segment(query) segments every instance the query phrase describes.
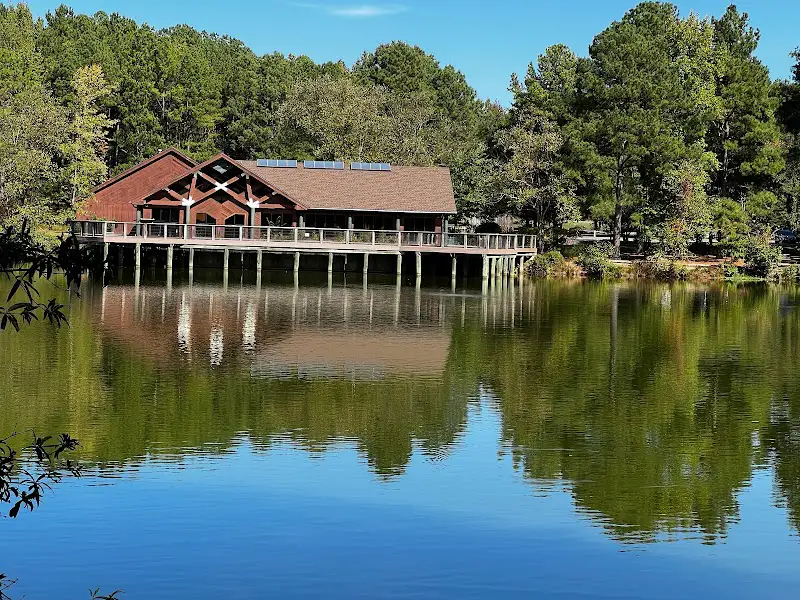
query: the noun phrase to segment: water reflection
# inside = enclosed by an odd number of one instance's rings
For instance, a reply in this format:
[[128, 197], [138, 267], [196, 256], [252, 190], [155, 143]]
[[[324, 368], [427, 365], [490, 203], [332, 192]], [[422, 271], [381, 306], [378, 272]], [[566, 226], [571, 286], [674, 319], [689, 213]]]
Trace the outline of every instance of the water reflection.
[[33, 327], [17, 337], [0, 336], [0, 353], [12, 376], [0, 382], [0, 396], [9, 399], [0, 419], [0, 431], [27, 426], [74, 433], [84, 444], [83, 457], [111, 470], [129, 468], [148, 456], [179, 457], [182, 452], [218, 452], [234, 446], [244, 435], [260, 451], [286, 439], [316, 454], [341, 443], [356, 446], [380, 479], [402, 476], [415, 452], [428, 460], [444, 461], [461, 440], [472, 407], [487, 406], [499, 415], [502, 431], [498, 450], [509, 453], [524, 479], [538, 492], [567, 485], [576, 506], [618, 540], [650, 541], [695, 536], [714, 543], [739, 518], [738, 495], [758, 469], [769, 469], [775, 480], [776, 502], [786, 504], [794, 528], [800, 526], [800, 406], [798, 356], [800, 293], [794, 288], [727, 286], [709, 287], [512, 281], [485, 294], [387, 286], [228, 286], [202, 285], [89, 287], [82, 301], [73, 304], [70, 330]]

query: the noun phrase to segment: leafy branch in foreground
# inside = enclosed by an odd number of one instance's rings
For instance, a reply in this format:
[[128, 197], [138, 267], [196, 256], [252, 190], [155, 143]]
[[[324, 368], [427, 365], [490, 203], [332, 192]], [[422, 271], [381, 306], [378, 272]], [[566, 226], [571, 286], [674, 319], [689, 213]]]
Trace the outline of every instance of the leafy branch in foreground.
[[80, 478], [81, 472], [80, 466], [68, 459], [63, 459], [63, 453], [74, 451], [79, 444], [78, 440], [72, 438], [67, 434], [62, 434], [55, 440], [50, 436], [42, 438], [33, 433], [31, 444], [23, 448], [24, 456], [30, 456], [32, 464], [31, 468], [21, 466], [20, 453], [11, 446], [11, 440], [18, 436], [14, 433], [0, 441], [0, 504], [12, 504], [8, 516], [15, 519], [22, 508], [32, 511], [39, 506], [45, 490], [51, 489], [51, 483], [58, 483], [66, 473]]
[[[58, 438], [37, 436], [35, 432], [31, 432], [32, 442], [18, 451], [12, 447], [12, 441], [19, 436], [16, 432], [0, 440], [0, 504], [12, 505], [7, 516], [15, 519], [24, 508], [31, 512], [40, 505], [44, 492], [52, 489], [51, 485], [59, 482], [65, 476], [81, 477], [81, 466], [69, 459], [65, 459], [64, 455], [75, 450], [80, 442], [66, 434], [61, 434]], [[12, 600], [7, 592], [17, 582], [0, 572], [0, 600]], [[107, 595], [102, 595], [99, 589], [90, 590], [90, 600], [118, 600], [121, 590], [117, 590]]]
[[[7, 306], [0, 305], [0, 331], [10, 326], [19, 332], [20, 324], [29, 324], [34, 320], [41, 319], [60, 327], [62, 323], [69, 323], [63, 311], [64, 306], [54, 299], [42, 300], [35, 283], [36, 279], [51, 279], [54, 273], [61, 273], [65, 277], [67, 288], [78, 291], [84, 271], [98, 266], [95, 257], [89, 248], [81, 246], [72, 234], [64, 234], [55, 248], [48, 248], [35, 240], [29, 225], [25, 220], [19, 228], [11, 226], [0, 233], [0, 274], [4, 274], [8, 280], [13, 282], [5, 299]], [[17, 297], [21, 297], [21, 301], [11, 302]]]

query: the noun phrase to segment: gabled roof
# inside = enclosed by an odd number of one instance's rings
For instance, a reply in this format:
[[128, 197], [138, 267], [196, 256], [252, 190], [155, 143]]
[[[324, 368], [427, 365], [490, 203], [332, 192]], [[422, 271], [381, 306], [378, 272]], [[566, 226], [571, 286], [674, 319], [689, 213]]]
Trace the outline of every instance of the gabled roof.
[[184, 171], [173, 178], [169, 183], [155, 187], [142, 196], [131, 201], [131, 204], [138, 205], [146, 202], [146, 199], [161, 190], [172, 185], [217, 162], [223, 160], [239, 168], [244, 173], [252, 177], [257, 181], [284, 197], [299, 208], [304, 209], [308, 207], [302, 202], [298, 200], [275, 184], [265, 179], [257, 172], [249, 168], [245, 161], [237, 161], [231, 158], [224, 153], [220, 153], [199, 164], [195, 163]]
[[187, 167], [191, 167], [197, 164], [192, 158], [186, 155], [176, 148], [170, 147], [131, 167], [95, 187], [91, 192], [96, 193], [125, 178], [134, 173], [143, 169], [167, 155], [171, 154], [180, 160], [186, 163]]
[[237, 162], [277, 189], [285, 190], [285, 194], [311, 210], [381, 211], [408, 213], [428, 213], [447, 214], [456, 212], [450, 169], [443, 167], [392, 166], [390, 171], [373, 171], [351, 170], [347, 164], [343, 170], [321, 169], [305, 169], [301, 163], [295, 168], [281, 168], [259, 167], [255, 161], [241, 160]]

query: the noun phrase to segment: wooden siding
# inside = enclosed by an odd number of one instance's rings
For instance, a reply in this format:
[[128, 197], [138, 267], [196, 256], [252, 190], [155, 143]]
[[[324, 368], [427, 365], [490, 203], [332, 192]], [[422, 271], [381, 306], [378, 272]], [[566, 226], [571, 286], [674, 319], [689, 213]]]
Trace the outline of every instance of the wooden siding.
[[79, 213], [78, 218], [83, 219], [94, 218], [117, 221], [136, 221], [136, 208], [130, 203], [158, 185], [166, 185], [182, 172], [192, 165], [182, 155], [172, 151], [166, 151], [152, 161], [141, 164], [125, 173], [110, 185], [104, 185], [97, 189], [93, 198], [87, 201]]

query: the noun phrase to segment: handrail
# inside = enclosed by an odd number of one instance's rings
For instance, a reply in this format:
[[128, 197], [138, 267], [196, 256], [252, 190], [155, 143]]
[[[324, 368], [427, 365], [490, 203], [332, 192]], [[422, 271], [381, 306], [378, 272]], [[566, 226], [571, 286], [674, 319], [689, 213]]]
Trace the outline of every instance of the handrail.
[[298, 244], [329, 243], [356, 246], [415, 248], [435, 247], [492, 250], [536, 249], [536, 236], [527, 234], [463, 233], [443, 232], [351, 229], [296, 227], [190, 224], [154, 222], [90, 221], [71, 221], [71, 229], [78, 237], [94, 239], [112, 240], [118, 238], [201, 240], [227, 240], [254, 241], [269, 244]]

